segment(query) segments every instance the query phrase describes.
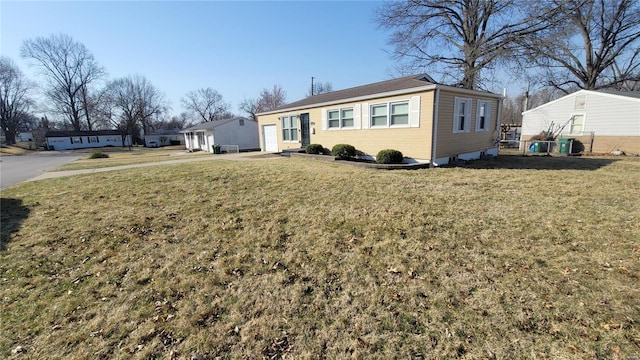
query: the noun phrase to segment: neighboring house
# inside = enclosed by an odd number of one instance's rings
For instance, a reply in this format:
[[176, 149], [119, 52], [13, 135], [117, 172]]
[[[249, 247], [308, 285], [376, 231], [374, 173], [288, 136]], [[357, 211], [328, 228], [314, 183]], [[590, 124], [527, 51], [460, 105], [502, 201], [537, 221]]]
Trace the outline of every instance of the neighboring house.
[[618, 149], [630, 153], [640, 153], [640, 92], [624, 92], [581, 90], [522, 113], [522, 139], [527, 140], [543, 131], [551, 130], [561, 130], [559, 137], [574, 138], [582, 142], [586, 151], [591, 151], [597, 153], [608, 153]]
[[117, 147], [120, 146], [127, 146], [131, 145], [130, 135], [126, 136], [124, 143], [121, 134], [116, 130], [100, 130], [96, 131], [50, 131], [45, 134], [47, 150], [63, 150], [87, 148], [95, 148], [111, 146]]
[[191, 150], [198, 149], [210, 152], [213, 152], [213, 145], [230, 146], [237, 147], [239, 151], [254, 150], [259, 150], [258, 127], [257, 122], [252, 120], [241, 117], [234, 117], [236, 118], [207, 122], [201, 123], [181, 131], [184, 136], [185, 144], [186, 148]]
[[16, 140], [18, 141], [25, 142], [32, 141], [34, 140], [34, 136], [32, 132], [20, 132], [17, 137]]
[[145, 146], [148, 147], [159, 147], [173, 145], [185, 145], [185, 138], [180, 130], [158, 130], [154, 132], [144, 136]]
[[311, 143], [319, 144], [328, 149], [339, 143], [354, 145], [366, 157], [373, 158], [381, 149], [393, 149], [401, 151], [409, 162], [428, 162], [435, 166], [448, 164], [458, 159], [467, 160], [476, 159], [486, 154], [497, 155], [500, 136], [499, 122], [502, 97], [496, 94], [459, 88], [437, 84], [427, 75], [405, 77], [317, 95], [280, 107], [274, 110], [257, 114], [260, 127], [260, 146], [263, 151], [280, 152], [284, 150], [302, 148]]

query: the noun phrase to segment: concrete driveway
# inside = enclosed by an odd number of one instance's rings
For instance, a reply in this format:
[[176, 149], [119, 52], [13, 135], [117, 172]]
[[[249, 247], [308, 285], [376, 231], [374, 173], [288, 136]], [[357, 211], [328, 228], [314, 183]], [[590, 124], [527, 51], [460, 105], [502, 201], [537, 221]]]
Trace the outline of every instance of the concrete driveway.
[[50, 152], [41, 154], [20, 155], [10, 156], [0, 156], [0, 190], [21, 182], [34, 178], [43, 174], [49, 170], [63, 165], [72, 162], [86, 154], [77, 154]]

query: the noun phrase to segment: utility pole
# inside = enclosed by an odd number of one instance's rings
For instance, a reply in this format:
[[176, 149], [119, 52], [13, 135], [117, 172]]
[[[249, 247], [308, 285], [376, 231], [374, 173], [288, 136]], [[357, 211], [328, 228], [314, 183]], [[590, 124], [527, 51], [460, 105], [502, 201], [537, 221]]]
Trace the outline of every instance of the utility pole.
[[311, 80], [311, 96], [315, 95], [314, 94], [314, 78], [312, 75]]

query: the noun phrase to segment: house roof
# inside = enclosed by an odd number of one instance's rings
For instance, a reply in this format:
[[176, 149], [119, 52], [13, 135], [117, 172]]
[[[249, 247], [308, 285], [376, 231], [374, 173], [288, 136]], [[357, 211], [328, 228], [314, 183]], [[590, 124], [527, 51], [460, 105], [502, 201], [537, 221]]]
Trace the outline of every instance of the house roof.
[[95, 131], [48, 131], [45, 135], [45, 137], [60, 137], [81, 136], [102, 136], [121, 135], [118, 130], [97, 130]]
[[626, 91], [604, 90], [588, 90], [582, 89], [577, 91], [533, 108], [521, 113], [523, 114], [545, 107], [552, 104], [577, 95], [581, 93], [598, 95], [608, 97], [614, 97], [636, 102], [640, 101], [640, 91]]
[[[483, 93], [478, 91], [458, 88], [437, 84], [431, 77], [425, 74], [418, 74], [374, 83], [341, 90], [311, 96], [301, 100], [284, 105], [272, 110], [257, 114], [262, 115], [271, 114], [288, 110], [294, 110], [324, 105], [328, 105], [350, 101], [355, 101], [378, 97], [398, 95], [423, 90], [431, 90], [437, 87], [466, 92]], [[491, 96], [500, 96], [495, 94], [484, 92], [484, 94]]]
[[204, 122], [190, 127], [179, 132], [181, 133], [194, 132], [198, 132], [202, 131], [211, 130], [219, 126], [232, 122], [239, 120], [254, 121], [243, 117], [236, 117], [227, 119], [208, 122]]

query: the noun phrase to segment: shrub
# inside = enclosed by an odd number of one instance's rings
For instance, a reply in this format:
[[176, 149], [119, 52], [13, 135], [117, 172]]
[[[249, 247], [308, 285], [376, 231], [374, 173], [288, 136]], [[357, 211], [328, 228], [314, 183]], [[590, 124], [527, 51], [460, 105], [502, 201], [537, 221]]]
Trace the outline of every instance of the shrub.
[[319, 144], [310, 144], [306, 146], [305, 151], [308, 154], [323, 154], [324, 152], [324, 148]]
[[356, 150], [354, 146], [346, 144], [336, 144], [336, 145], [332, 147], [331, 154], [336, 157], [343, 158], [354, 158], [356, 155]]
[[403, 162], [403, 155], [400, 151], [391, 149], [386, 149], [379, 151], [376, 157], [376, 162], [382, 164], [399, 164]]
[[109, 157], [109, 155], [105, 153], [98, 151], [94, 151], [89, 157], [90, 159], [107, 158]]

